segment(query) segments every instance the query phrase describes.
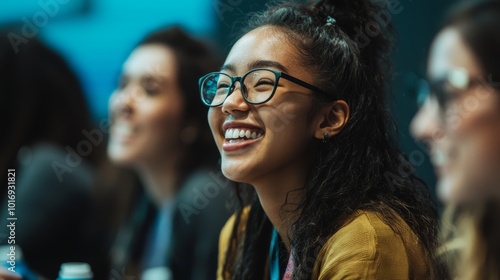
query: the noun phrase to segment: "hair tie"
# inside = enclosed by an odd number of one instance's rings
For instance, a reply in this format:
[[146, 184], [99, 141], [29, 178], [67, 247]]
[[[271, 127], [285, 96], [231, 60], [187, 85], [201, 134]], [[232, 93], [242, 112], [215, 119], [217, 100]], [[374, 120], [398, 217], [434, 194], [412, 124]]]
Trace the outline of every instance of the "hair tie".
[[337, 22], [336, 21], [333, 17], [329, 16], [328, 16], [326, 20], [326, 24], [324, 25], [329, 26], [333, 25]]

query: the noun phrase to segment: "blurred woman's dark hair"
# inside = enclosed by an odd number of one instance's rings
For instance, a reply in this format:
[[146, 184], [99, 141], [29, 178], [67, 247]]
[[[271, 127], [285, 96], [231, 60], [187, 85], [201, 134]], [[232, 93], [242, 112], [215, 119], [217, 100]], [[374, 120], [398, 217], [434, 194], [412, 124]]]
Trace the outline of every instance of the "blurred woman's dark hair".
[[[2, 137], [0, 137], [0, 178], [6, 178], [6, 172], [8, 168], [15, 168], [17, 155], [21, 147], [41, 143], [52, 144], [63, 148], [67, 146], [76, 149], [78, 142], [84, 139], [83, 130], [91, 130], [93, 126], [91, 117], [80, 82], [65, 60], [60, 55], [36, 38], [32, 38], [26, 43], [19, 45], [17, 51], [12, 45], [8, 36], [12, 31], [0, 32], [0, 113]], [[92, 162], [103, 155], [93, 151], [86, 159]], [[6, 190], [2, 192], [2, 200]]]
[[474, 0], [463, 1], [449, 12], [441, 28], [452, 27], [457, 29], [461, 35], [465, 43], [474, 55], [484, 72], [491, 81], [500, 83], [500, 34], [499, 30], [500, 24], [500, 1], [496, 0]]

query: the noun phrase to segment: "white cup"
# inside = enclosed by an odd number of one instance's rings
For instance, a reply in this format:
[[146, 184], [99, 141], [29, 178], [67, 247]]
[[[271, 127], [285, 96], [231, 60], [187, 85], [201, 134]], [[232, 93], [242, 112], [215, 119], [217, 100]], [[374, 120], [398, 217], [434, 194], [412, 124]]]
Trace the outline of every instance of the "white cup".
[[80, 263], [75, 262], [71, 263], [63, 263], [59, 272], [59, 276], [58, 280], [92, 280], [93, 276], [90, 265], [86, 263]]
[[142, 272], [141, 279], [144, 280], [171, 280], [172, 278], [172, 274], [169, 268], [168, 267], [160, 266], [162, 267], [158, 267], [150, 268]]

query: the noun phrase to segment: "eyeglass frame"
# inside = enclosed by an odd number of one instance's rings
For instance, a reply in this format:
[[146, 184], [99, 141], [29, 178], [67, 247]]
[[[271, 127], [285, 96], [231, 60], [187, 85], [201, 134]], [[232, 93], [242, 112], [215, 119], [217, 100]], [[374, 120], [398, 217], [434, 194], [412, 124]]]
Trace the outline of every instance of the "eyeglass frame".
[[[442, 89], [447, 85], [449, 85], [455, 89], [464, 92], [476, 86], [480, 85], [494, 88], [500, 86], [500, 84], [492, 81], [490, 75], [490, 81], [486, 81], [482, 76], [471, 76], [467, 70], [463, 68], [455, 68], [440, 78], [435, 80], [421, 79], [418, 81], [417, 98], [417, 103], [418, 107], [422, 106], [426, 99], [433, 97], [436, 98], [439, 108], [444, 109], [448, 108], [448, 104], [451, 99], [449, 91]], [[458, 73], [464, 76], [462, 78], [466, 79], [465, 83], [461, 85], [453, 81], [452, 75], [456, 75]]]
[[[240, 91], [245, 101], [250, 104], [256, 105], [263, 104], [271, 100], [275, 93], [278, 86], [279, 79], [283, 77], [283, 78], [310, 90], [314, 92], [319, 93], [329, 98], [332, 98], [331, 94], [315, 86], [281, 71], [265, 68], [256, 68], [249, 71], [241, 76], [232, 76], [226, 73], [220, 72], [212, 72], [205, 75], [200, 78], [198, 82], [200, 92], [200, 96], [202, 100], [203, 104], [209, 107], [217, 107], [222, 105], [229, 96], [233, 93], [235, 88], [234, 86], [236, 82], [240, 82], [241, 85], [243, 80], [251, 73], [255, 71], [263, 70], [271, 72], [275, 74], [276, 79], [271, 93], [268, 98], [263, 101], [259, 102], [253, 102], [248, 100], [244, 93], [244, 88], [246, 87], [241, 87]], [[202, 86], [207, 77], [216, 74], [221, 74], [226, 76], [230, 78], [231, 82], [228, 88], [229, 89], [225, 97], [220, 104], [214, 105], [206, 103], [203, 97], [203, 92]], [[334, 101], [337, 97], [333, 97]]]

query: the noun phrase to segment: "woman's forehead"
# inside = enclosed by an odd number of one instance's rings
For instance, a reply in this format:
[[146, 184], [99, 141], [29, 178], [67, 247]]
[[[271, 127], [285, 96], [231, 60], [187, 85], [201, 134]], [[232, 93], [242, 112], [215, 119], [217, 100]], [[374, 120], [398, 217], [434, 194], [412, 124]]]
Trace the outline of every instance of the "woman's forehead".
[[461, 35], [458, 29], [454, 28], [446, 28], [439, 33], [434, 40], [431, 49], [428, 66], [428, 75], [431, 77], [440, 77], [445, 75], [451, 71], [458, 68], [467, 69], [468, 72], [472, 74], [478, 74], [481, 72], [478, 63], [473, 54]]
[[255, 29], [247, 33], [236, 42], [228, 55], [224, 65], [230, 65], [238, 72], [252, 70], [248, 69], [257, 63], [255, 62], [262, 61], [275, 62], [287, 69], [294, 69], [300, 66], [297, 56], [297, 50], [286, 37], [286, 34], [278, 28], [271, 26], [264, 26]]

